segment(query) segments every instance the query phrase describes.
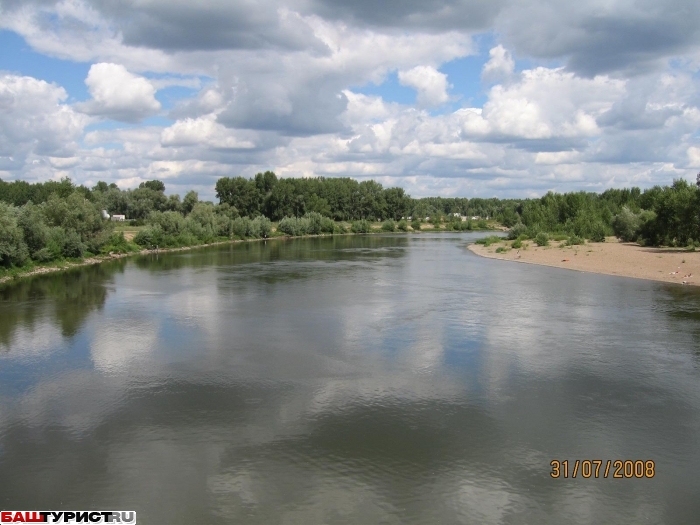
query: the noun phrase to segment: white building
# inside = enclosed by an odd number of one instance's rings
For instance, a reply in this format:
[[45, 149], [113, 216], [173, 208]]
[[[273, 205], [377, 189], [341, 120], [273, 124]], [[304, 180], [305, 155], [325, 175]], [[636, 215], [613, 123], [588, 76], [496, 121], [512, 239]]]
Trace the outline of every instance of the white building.
[[111, 218], [112, 221], [116, 221], [119, 222], [124, 221], [126, 220], [125, 215], [114, 214]]

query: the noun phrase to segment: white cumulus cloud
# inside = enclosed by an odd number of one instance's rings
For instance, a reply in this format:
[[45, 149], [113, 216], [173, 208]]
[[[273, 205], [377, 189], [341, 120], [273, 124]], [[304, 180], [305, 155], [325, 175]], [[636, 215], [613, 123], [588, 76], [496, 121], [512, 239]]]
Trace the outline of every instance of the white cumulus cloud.
[[137, 122], [158, 112], [162, 106], [155, 98], [156, 89], [147, 79], [129, 72], [123, 65], [110, 63], [99, 63], [91, 66], [85, 82], [92, 97], [90, 101], [77, 105], [78, 109], [88, 114], [126, 122]]
[[500, 44], [489, 51], [490, 60], [484, 66], [482, 70], [482, 79], [487, 82], [495, 82], [507, 80], [513, 75], [515, 67], [515, 63], [509, 51]]
[[67, 93], [62, 87], [30, 77], [0, 73], [0, 156], [7, 157], [19, 162], [30, 154], [64, 157], [70, 156], [76, 149], [75, 141], [81, 136], [84, 127], [88, 122], [88, 118], [76, 112], [68, 105], [64, 103], [67, 98]]
[[216, 122], [214, 114], [195, 119], [189, 118], [179, 121], [164, 130], [161, 136], [161, 144], [166, 147], [191, 146], [207, 146], [218, 149], [249, 149], [255, 147], [254, 141], [238, 137], [235, 131], [231, 130]]
[[406, 71], [399, 71], [398, 76], [399, 81], [402, 85], [414, 88], [417, 92], [417, 104], [422, 107], [434, 107], [445, 103], [450, 99], [447, 91], [450, 86], [447, 80], [447, 75], [440, 72], [431, 66], [417, 66]]

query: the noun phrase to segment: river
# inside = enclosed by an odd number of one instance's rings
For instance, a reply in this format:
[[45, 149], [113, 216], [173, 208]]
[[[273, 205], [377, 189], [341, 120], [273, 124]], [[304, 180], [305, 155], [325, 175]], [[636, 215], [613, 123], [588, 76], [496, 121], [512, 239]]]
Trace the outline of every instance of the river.
[[[465, 247], [481, 234], [427, 234], [350, 236], [230, 244], [191, 251], [136, 257], [25, 280], [0, 289], [0, 508], [8, 510], [135, 510], [140, 524], [426, 524], [697, 523], [700, 512], [700, 292], [687, 287], [478, 258]], [[655, 462], [640, 478], [603, 477], [606, 461]], [[602, 460], [598, 476], [572, 476], [575, 461]], [[569, 460], [568, 477], [552, 478], [551, 460]]]

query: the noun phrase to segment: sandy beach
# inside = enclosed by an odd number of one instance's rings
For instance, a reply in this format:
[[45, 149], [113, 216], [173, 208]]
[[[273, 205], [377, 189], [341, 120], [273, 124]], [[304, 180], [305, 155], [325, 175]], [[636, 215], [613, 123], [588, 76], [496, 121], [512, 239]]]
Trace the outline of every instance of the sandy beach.
[[[578, 246], [563, 246], [563, 242], [550, 242], [550, 246], [538, 247], [531, 241], [524, 241], [521, 249], [509, 249], [511, 241], [492, 244], [488, 247], [476, 244], [469, 245], [469, 250], [481, 256], [496, 259], [549, 266], [587, 272], [621, 276], [696, 286], [700, 285], [700, 252], [689, 252], [681, 248], [666, 248], [642, 247], [634, 243], [622, 243], [612, 236], [603, 243], [588, 243]], [[495, 253], [498, 247], [509, 247], [507, 252]]]

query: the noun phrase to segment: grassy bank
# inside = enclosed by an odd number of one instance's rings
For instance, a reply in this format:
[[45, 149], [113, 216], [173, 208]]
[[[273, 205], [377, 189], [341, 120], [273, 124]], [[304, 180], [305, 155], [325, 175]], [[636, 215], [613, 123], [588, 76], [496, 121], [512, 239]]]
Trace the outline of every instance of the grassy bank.
[[[105, 262], [133, 255], [144, 255], [152, 253], [165, 253], [233, 243], [269, 240], [280, 240], [309, 237], [327, 237], [338, 235], [378, 234], [395, 232], [412, 234], [461, 231], [484, 231], [498, 229], [499, 225], [492, 221], [487, 226], [486, 230], [475, 228], [471, 230], [458, 229], [445, 224], [441, 225], [422, 222], [417, 230], [409, 227], [403, 231], [396, 224], [392, 230], [387, 223], [364, 221], [366, 224], [356, 224], [363, 221], [354, 221], [356, 223], [334, 222], [334, 233], [306, 233], [302, 235], [290, 235], [279, 230], [279, 223], [271, 223], [271, 229], [267, 237], [240, 237], [235, 235], [230, 238], [220, 237], [208, 242], [199, 242], [179, 245], [173, 240], [167, 245], [154, 245], [146, 246], [137, 244], [134, 240], [138, 234], [146, 229], [146, 225], [134, 225], [128, 222], [116, 224], [111, 243], [105, 246], [100, 254], [88, 254], [81, 258], [66, 258], [45, 263], [30, 262], [26, 265], [7, 268], [0, 267], [0, 284], [18, 280], [22, 278]], [[358, 231], [353, 231], [353, 226]]]

